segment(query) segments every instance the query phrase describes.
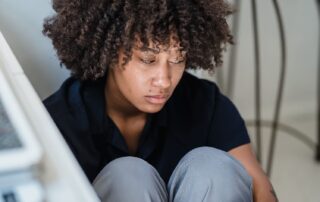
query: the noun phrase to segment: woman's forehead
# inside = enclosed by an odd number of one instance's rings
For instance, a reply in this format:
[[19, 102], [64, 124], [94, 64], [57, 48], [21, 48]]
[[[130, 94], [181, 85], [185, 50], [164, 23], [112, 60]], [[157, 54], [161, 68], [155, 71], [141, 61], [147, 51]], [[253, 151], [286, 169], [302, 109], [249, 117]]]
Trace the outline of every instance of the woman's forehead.
[[144, 51], [148, 51], [156, 53], [159, 53], [165, 51], [172, 51], [170, 50], [178, 51], [182, 51], [183, 49], [178, 38], [175, 34], [171, 34], [168, 38], [170, 40], [164, 41], [159, 41], [150, 39], [149, 38], [148, 43], [143, 43], [142, 40], [141, 41], [139, 37], [136, 37], [135, 42], [133, 48], [137, 50]]
[[137, 42], [134, 47], [134, 50], [139, 51], [146, 52], [150, 52], [156, 54], [160, 53], [161, 52], [184, 52], [182, 46], [180, 46], [180, 43], [176, 41], [172, 41], [168, 44], [155, 43], [151, 41], [149, 44], [145, 44]]

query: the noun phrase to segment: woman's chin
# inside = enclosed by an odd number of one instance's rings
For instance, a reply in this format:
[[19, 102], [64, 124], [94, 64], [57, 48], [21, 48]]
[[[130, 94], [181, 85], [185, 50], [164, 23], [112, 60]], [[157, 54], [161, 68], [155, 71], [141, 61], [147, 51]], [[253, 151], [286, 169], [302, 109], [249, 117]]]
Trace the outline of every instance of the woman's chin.
[[151, 113], [156, 113], [160, 111], [164, 106], [164, 104], [158, 105], [151, 105], [147, 104], [143, 106], [143, 108], [142, 106], [140, 110], [143, 112], [153, 114]]

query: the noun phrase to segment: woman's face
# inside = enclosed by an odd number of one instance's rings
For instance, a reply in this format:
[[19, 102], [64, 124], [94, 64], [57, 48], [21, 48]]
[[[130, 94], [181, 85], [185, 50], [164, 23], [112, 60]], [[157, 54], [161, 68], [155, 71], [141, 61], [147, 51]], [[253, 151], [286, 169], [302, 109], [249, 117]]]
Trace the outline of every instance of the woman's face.
[[124, 56], [123, 51], [120, 51], [119, 56], [119, 63], [117, 67], [111, 68], [109, 77], [113, 77], [113, 90], [118, 92], [111, 92], [118, 97], [118, 101], [122, 102], [121, 105], [126, 105], [134, 108], [141, 112], [148, 113], [155, 113], [161, 110], [162, 108], [171, 96], [182, 76], [186, 65], [186, 54], [182, 52], [180, 47], [177, 45], [172, 45], [168, 48], [164, 48], [160, 46], [157, 48], [151, 46], [147, 48], [134, 48], [132, 51], [132, 58], [128, 63], [122, 66]]

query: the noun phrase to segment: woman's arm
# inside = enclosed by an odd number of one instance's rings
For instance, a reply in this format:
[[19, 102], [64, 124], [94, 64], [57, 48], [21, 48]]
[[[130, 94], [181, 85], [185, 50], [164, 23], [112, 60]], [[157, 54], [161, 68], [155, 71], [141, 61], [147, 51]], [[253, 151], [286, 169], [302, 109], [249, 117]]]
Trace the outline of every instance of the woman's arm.
[[254, 155], [250, 144], [247, 144], [240, 146], [233, 149], [228, 152], [239, 161], [241, 162], [241, 163], [245, 168], [249, 174], [253, 179], [253, 194], [254, 202], [276, 202], [278, 201], [277, 197], [269, 180], [260, 166]]

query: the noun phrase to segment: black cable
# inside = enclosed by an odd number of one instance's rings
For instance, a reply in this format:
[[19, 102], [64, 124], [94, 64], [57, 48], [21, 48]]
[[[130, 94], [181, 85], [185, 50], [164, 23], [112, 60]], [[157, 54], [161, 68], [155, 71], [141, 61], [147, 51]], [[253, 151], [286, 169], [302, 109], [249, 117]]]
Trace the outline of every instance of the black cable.
[[280, 75], [277, 95], [276, 99], [276, 103], [273, 121], [272, 126], [271, 136], [269, 150], [266, 173], [269, 177], [271, 174], [274, 153], [276, 141], [277, 128], [278, 128], [280, 112], [282, 101], [284, 85], [285, 81], [286, 69], [286, 51], [287, 53], [286, 47], [286, 43], [284, 27], [280, 9], [277, 0], [273, 0], [273, 3], [277, 19], [280, 37], [281, 49], [281, 70]]
[[[319, 163], [320, 161], [320, 26], [318, 29], [319, 35], [318, 44], [319, 42], [318, 59], [318, 74], [317, 83], [318, 81], [317, 90], [317, 108], [318, 106], [317, 113], [317, 128], [318, 138], [317, 143], [318, 141], [316, 152], [316, 159]], [[320, 22], [320, 0], [318, 0], [317, 2], [318, 18]], [[320, 24], [319, 22], [318, 25]]]
[[[280, 123], [278, 125], [278, 130], [282, 130], [283, 131], [304, 143], [307, 146], [313, 150], [313, 152], [316, 147], [316, 145], [312, 139], [307, 136], [307, 135], [296, 129], [290, 126]], [[261, 120], [261, 126], [266, 127], [272, 127], [273, 123], [272, 121], [265, 120]], [[255, 122], [252, 120], [246, 120], [246, 124], [248, 127], [255, 126]]]
[[260, 84], [260, 47], [259, 42], [258, 25], [257, 8], [256, 4], [256, 0], [252, 0], [252, 5], [251, 3], [252, 10], [253, 30], [254, 39], [255, 65], [255, 114], [256, 134], [256, 153], [257, 159], [260, 163], [261, 161], [261, 149], [262, 151], [261, 144], [261, 123], [260, 125], [261, 119], [261, 113], [260, 111], [261, 107]]
[[234, 5], [235, 11], [234, 15], [233, 13], [232, 31], [234, 42], [235, 44], [232, 46], [230, 54], [229, 63], [228, 73], [226, 95], [231, 99], [233, 98], [233, 94], [235, 77], [235, 66], [237, 55], [237, 46], [239, 27], [240, 16], [239, 13], [241, 0], [236, 0]]

